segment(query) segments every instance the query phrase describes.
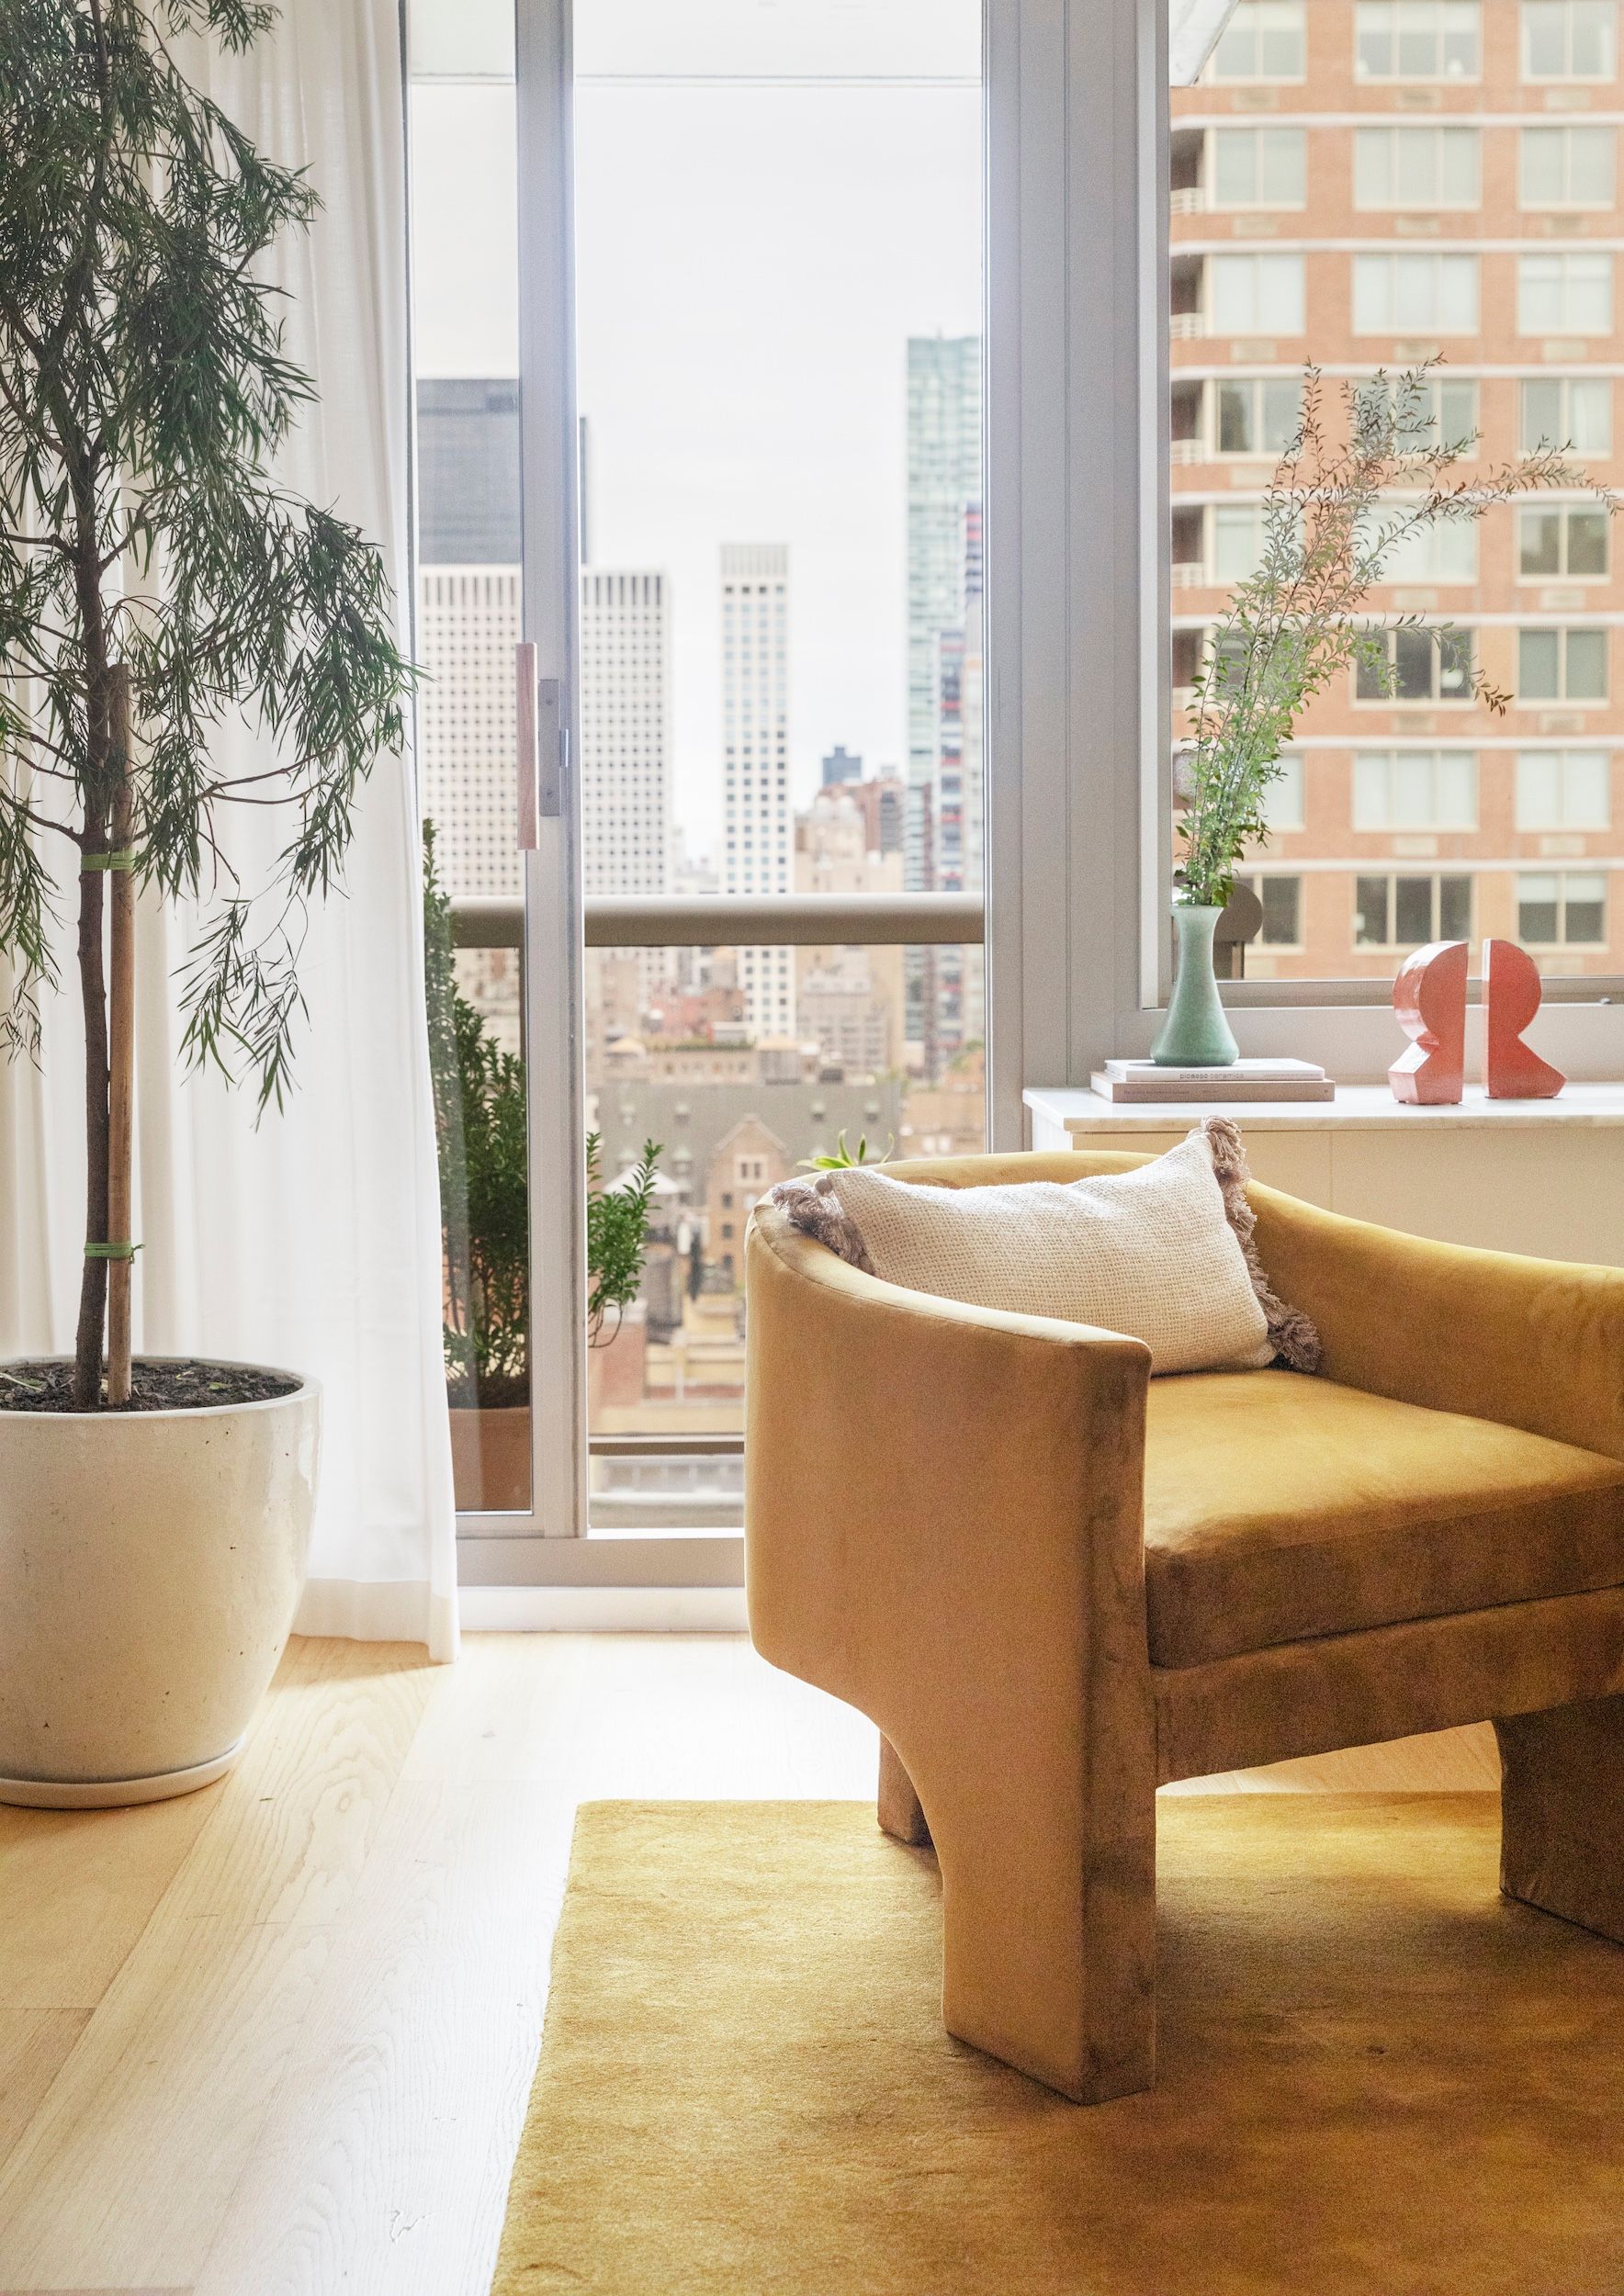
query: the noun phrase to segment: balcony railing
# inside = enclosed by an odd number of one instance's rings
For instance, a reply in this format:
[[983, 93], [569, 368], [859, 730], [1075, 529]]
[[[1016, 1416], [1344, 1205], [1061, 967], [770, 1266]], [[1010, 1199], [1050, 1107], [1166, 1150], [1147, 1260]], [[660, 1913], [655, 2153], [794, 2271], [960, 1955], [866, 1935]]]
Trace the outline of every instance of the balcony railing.
[[1201, 186], [1176, 187], [1169, 194], [1169, 212], [1175, 216], [1186, 216], [1199, 214], [1206, 211], [1208, 202], [1206, 189]]
[[[592, 949], [702, 947], [980, 945], [985, 939], [985, 906], [980, 895], [930, 893], [874, 895], [691, 896], [587, 896], [584, 903], [584, 944]], [[742, 1502], [737, 1492], [699, 1488], [670, 1491], [593, 1491], [590, 1514], [594, 1531], [718, 1529], [740, 1526]], [[589, 1440], [592, 1460], [733, 1460], [741, 1456], [741, 1435], [609, 1435], [593, 1433]], [[523, 945], [524, 905], [520, 896], [463, 896], [451, 902], [455, 946], [467, 950], [519, 950]]]
[[[704, 896], [586, 896], [583, 938], [588, 948], [941, 945], [978, 945], [985, 939], [984, 902], [979, 895], [928, 893], [863, 895]], [[521, 896], [463, 896], [452, 902], [454, 941], [463, 949], [517, 949], [523, 945], [524, 903]]]
[[1205, 314], [1198, 311], [1174, 312], [1169, 319], [1169, 334], [1172, 341], [1191, 341], [1201, 339], [1206, 332]]

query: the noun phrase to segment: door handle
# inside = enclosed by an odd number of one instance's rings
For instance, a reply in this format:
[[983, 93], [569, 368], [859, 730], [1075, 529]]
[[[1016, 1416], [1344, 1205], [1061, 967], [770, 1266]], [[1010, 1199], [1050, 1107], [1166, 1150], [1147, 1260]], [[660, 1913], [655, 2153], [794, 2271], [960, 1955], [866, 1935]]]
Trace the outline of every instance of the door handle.
[[536, 647], [533, 641], [520, 641], [515, 647], [516, 700], [517, 845], [520, 850], [536, 850], [538, 844], [538, 771]]
[[539, 820], [558, 817], [563, 810], [563, 784], [569, 760], [561, 679], [536, 677], [537, 648], [534, 641], [520, 641], [515, 649], [517, 689], [517, 845], [522, 851], [537, 849]]
[[542, 818], [557, 818], [563, 813], [563, 778], [569, 768], [568, 733], [564, 721], [562, 681], [553, 678], [540, 679], [536, 688], [537, 733], [536, 743], [538, 764], [537, 785], [538, 812]]

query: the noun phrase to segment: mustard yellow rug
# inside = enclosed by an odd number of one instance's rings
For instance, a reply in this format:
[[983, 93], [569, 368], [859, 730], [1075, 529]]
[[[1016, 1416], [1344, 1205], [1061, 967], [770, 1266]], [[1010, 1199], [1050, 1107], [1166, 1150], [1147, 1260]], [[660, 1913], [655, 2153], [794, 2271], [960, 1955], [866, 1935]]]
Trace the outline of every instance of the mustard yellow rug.
[[1624, 1950], [1497, 1896], [1497, 1795], [1165, 1797], [1160, 1820], [1160, 2076], [1156, 2092], [1092, 2110], [1074, 2107], [944, 2035], [939, 2021], [939, 1885], [932, 1858], [889, 1841], [857, 1804], [602, 1804], [581, 1811], [537, 2078], [513, 2181], [494, 2296], [1618, 2296], [1624, 2288]]

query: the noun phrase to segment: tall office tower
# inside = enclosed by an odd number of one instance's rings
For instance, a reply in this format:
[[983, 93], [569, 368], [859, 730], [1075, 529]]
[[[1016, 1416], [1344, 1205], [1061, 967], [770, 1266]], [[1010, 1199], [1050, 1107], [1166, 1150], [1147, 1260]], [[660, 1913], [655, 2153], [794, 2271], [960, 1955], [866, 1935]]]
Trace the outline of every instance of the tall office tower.
[[[977, 503], [966, 512], [966, 588], [963, 656], [960, 675], [961, 766], [963, 798], [963, 883], [964, 890], [985, 892], [986, 850], [985, 732], [986, 681], [986, 636], [981, 508]], [[962, 1047], [987, 1043], [985, 942], [975, 942], [963, 948]]]
[[939, 634], [962, 623], [964, 596], [964, 525], [965, 506], [982, 496], [982, 343], [979, 336], [909, 338], [907, 347], [908, 778], [914, 783], [931, 781], [936, 768], [939, 715], [936, 646]]
[[[1546, 442], [1608, 488], [1619, 484], [1620, 251], [1618, 12], [1612, 0], [1241, 0], [1199, 85], [1173, 90], [1170, 148], [1172, 610], [1175, 738], [1192, 730], [1183, 706], [1228, 595], [1258, 563], [1263, 490], [1297, 422], [1304, 361], [1323, 369], [1333, 431], [1341, 383], [1436, 361], [1422, 387], [1432, 439], [1475, 442], [1459, 474], [1477, 481]], [[1517, 939], [1547, 974], [1624, 973], [1624, 535], [1581, 487], [1570, 485], [1493, 507], [1477, 524], [1442, 523], [1395, 552], [1370, 599], [1371, 619], [1389, 625], [1389, 681], [1348, 671], [1303, 712], [1269, 803], [1270, 834], [1246, 865], [1264, 911], [1246, 972], [1303, 981], [1390, 980], [1407, 950], [1435, 940]], [[1455, 632], [1445, 646], [1403, 622], [1415, 616]], [[1481, 701], [1480, 676], [1510, 698], [1502, 715]]]
[[661, 572], [587, 568], [581, 577], [580, 716], [584, 889], [588, 895], [663, 895], [668, 888], [671, 834], [669, 782], [669, 638], [666, 579]]
[[885, 857], [897, 856], [900, 861], [905, 844], [906, 807], [906, 785], [895, 772], [883, 771], [874, 778], [843, 784], [843, 793], [851, 797], [863, 816], [868, 851]]
[[[940, 751], [942, 635], [964, 625], [964, 510], [982, 494], [982, 342], [973, 336], [909, 338], [907, 347], [907, 535], [908, 808], [904, 881], [908, 890], [928, 891], [936, 885], [936, 780]], [[931, 950], [909, 950], [908, 962], [908, 1036], [930, 1077], [936, 1075], [938, 962]]]
[[423, 565], [419, 568], [418, 657], [425, 674], [417, 694], [421, 791], [424, 816], [434, 824], [440, 881], [455, 895], [517, 895], [523, 884], [514, 812], [515, 700], [514, 648], [521, 634], [520, 573], [517, 565]]
[[435, 824], [440, 880], [456, 895], [516, 895], [522, 886], [513, 816], [514, 694], [513, 647], [521, 634], [518, 384], [512, 378], [423, 378], [417, 386], [419, 526], [417, 654], [425, 674], [416, 699], [423, 814]]
[[[964, 831], [962, 757], [961, 689], [964, 655], [963, 625], [939, 632], [936, 651], [938, 691], [938, 749], [934, 810], [936, 843], [933, 884], [938, 892], [961, 892], [964, 887]], [[957, 947], [943, 944], [934, 950], [933, 1002], [925, 1022], [926, 1075], [933, 1079], [963, 1046], [963, 951]]]
[[[788, 790], [788, 552], [783, 544], [724, 545], [721, 551], [722, 663], [725, 815], [724, 885], [729, 895], [787, 895], [790, 891], [795, 829]], [[748, 1024], [757, 1041], [793, 1035], [795, 994], [790, 949], [755, 948], [739, 951]]]
[[[909, 1073], [935, 1081], [940, 1066], [937, 1036], [939, 950], [934, 944], [910, 945], [905, 951], [905, 1058]], [[903, 819], [904, 890], [930, 890], [936, 883], [936, 785], [933, 780], [905, 784]]]
[[833, 749], [824, 757], [821, 762], [821, 782], [827, 788], [842, 783], [862, 782], [863, 761], [862, 756], [848, 752], [842, 744], [837, 744]]
[[420, 558], [423, 563], [465, 566], [517, 566], [521, 556], [519, 388], [516, 378], [422, 378], [417, 385], [417, 435]]
[[[962, 519], [963, 618], [958, 626], [940, 632], [937, 647], [939, 716], [934, 883], [939, 891], [959, 893], [979, 889], [982, 880], [983, 818], [981, 710], [982, 514], [979, 503], [967, 504]], [[984, 1035], [983, 952], [979, 947], [953, 945], [936, 951], [934, 1029], [927, 1028], [927, 1072], [935, 1075]]]

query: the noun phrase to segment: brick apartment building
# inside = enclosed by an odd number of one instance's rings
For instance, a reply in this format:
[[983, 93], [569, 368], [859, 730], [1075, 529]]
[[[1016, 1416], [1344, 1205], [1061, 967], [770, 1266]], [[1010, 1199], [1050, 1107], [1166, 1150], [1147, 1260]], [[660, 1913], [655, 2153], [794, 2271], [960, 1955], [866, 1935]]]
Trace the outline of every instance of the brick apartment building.
[[[1174, 724], [1227, 586], [1256, 563], [1257, 501], [1276, 453], [1292, 427], [1304, 360], [1335, 379], [1442, 357], [1437, 411], [1446, 438], [1478, 431], [1472, 476], [1549, 441], [1609, 488], [1624, 479], [1615, 445], [1620, 367], [1618, 10], [1614, 0], [1243, 0], [1201, 84], [1174, 92], [1171, 149]], [[1247, 974], [1312, 978], [1390, 977], [1404, 950], [1431, 938], [1505, 934], [1525, 942], [1548, 974], [1624, 973], [1624, 785], [1617, 747], [1624, 693], [1619, 566], [1624, 535], [1585, 495], [1551, 495], [1491, 510], [1476, 529], [1445, 529], [1372, 597], [1377, 615], [1417, 612], [1461, 631], [1458, 652], [1417, 644], [1397, 661], [1403, 700], [1359, 698], [1353, 679], [1306, 713], [1254, 875], [1266, 917]], [[1464, 667], [1465, 651], [1514, 701], [1502, 717], [1475, 703]]]

